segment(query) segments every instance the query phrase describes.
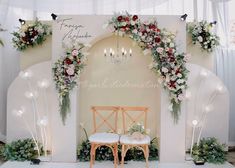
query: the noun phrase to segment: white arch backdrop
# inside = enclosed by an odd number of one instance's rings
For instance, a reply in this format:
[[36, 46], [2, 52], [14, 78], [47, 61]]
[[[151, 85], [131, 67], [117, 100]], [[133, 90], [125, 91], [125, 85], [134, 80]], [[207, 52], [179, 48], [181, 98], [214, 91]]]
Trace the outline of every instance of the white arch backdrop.
[[[76, 161], [76, 132], [77, 127], [76, 122], [76, 114], [72, 112], [66, 123], [68, 124], [64, 127], [62, 124], [58, 109], [54, 104], [58, 104], [56, 95], [54, 90], [50, 88], [48, 93], [50, 93], [49, 98], [53, 101], [50, 110], [53, 111], [51, 124], [53, 125], [52, 132], [53, 140], [52, 138], [53, 161]], [[186, 125], [184, 121], [184, 110], [181, 116], [182, 121], [183, 122], [176, 126], [172, 124], [172, 120], [167, 105], [168, 97], [163, 93], [162, 103], [161, 120], [166, 122], [161, 122], [160, 143], [160, 161], [165, 162], [171, 162], [182, 161], [184, 160], [185, 142], [185, 129]], [[8, 127], [7, 134], [8, 141], [18, 138], [28, 136], [23, 127], [20, 127], [21, 122], [14, 119], [11, 112], [15, 108], [23, 104], [30, 105], [22, 98], [25, 90], [22, 88], [25, 88], [24, 84], [17, 78], [10, 87], [8, 95], [9, 104], [8, 105]], [[210, 118], [214, 118], [208, 122], [205, 130], [203, 132], [203, 136], [214, 136], [219, 138], [223, 142], [227, 142], [227, 129], [226, 125], [228, 122], [226, 117], [228, 113], [227, 104], [228, 94], [227, 91], [223, 94], [219, 94], [215, 101], [219, 101], [221, 97], [226, 98], [219, 102], [226, 104], [222, 106], [217, 107], [218, 103], [215, 103], [213, 113], [208, 114]], [[109, 31], [102, 29], [103, 23], [107, 21], [112, 16], [72, 16], [74, 20], [71, 23], [78, 23], [86, 26], [85, 31], [92, 32], [98, 36], [104, 34]], [[160, 27], [165, 27], [172, 31], [178, 31], [177, 38], [177, 44], [181, 44], [180, 46], [181, 50], [185, 50], [185, 41], [181, 41], [181, 39], [185, 39], [185, 30], [184, 28], [185, 24], [179, 20], [178, 16], [159, 16], [157, 18]], [[61, 49], [61, 38], [68, 29], [61, 32], [60, 31], [59, 23], [55, 23], [54, 27], [53, 46], [53, 59], [58, 58], [63, 51]], [[30, 68], [37, 74], [37, 79], [44, 77], [51, 79], [50, 69], [50, 65], [48, 62], [35, 65]], [[201, 68], [193, 66], [188, 66], [192, 73], [191, 72], [189, 79], [189, 83], [198, 77], [198, 73]], [[190, 140], [191, 134], [191, 130], [190, 123], [194, 116], [188, 115], [187, 136]], [[76, 113], [76, 93], [74, 91], [71, 96], [72, 104]], [[216, 81], [213, 83], [221, 83], [215, 76], [208, 72], [208, 76], [213, 79], [209, 81]], [[216, 119], [223, 123], [219, 128], [214, 126]], [[188, 112], [192, 110], [192, 105], [188, 106], [183, 109]], [[198, 86], [197, 82], [191, 82], [192, 85]], [[208, 90], [212, 86], [208, 86], [202, 89]], [[67, 18], [70, 16], [64, 16], [60, 18]], [[220, 130], [225, 134], [219, 134]], [[96, 23], [96, 28], [92, 26]], [[172, 138], [176, 142], [171, 142]], [[173, 134], [178, 131], [177, 135]], [[142, 18], [147, 18], [147, 15]], [[186, 114], [193, 114], [191, 112]], [[182, 144], [178, 145], [180, 141]], [[223, 109], [216, 110], [220, 108]], [[200, 116], [199, 112], [198, 116]]]

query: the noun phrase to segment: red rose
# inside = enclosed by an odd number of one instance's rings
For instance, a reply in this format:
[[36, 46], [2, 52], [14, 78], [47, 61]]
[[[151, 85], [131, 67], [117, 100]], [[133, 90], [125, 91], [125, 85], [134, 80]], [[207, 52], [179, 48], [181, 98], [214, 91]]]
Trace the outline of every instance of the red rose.
[[156, 37], [155, 40], [156, 43], [160, 43], [161, 42], [161, 38], [160, 37]]
[[171, 53], [173, 53], [173, 49], [171, 48], [169, 48], [168, 52]]
[[72, 60], [68, 58], [66, 58], [65, 61], [66, 64], [72, 64]]
[[175, 88], [176, 86], [175, 81], [170, 81], [168, 84], [170, 87]]
[[176, 75], [180, 73], [181, 73], [180, 69], [177, 69], [176, 71]]
[[157, 28], [156, 29], [157, 32], [161, 32], [161, 30]]
[[150, 24], [149, 27], [151, 29], [155, 29], [157, 27], [153, 24]]
[[136, 16], [135, 14], [132, 18], [133, 21], [136, 21], [138, 18], [137, 14]]
[[175, 58], [174, 57], [170, 57], [170, 62], [174, 62], [175, 60]]
[[128, 16], [127, 18], [126, 16], [125, 21], [128, 22], [130, 21]]
[[122, 21], [123, 17], [122, 16], [118, 16], [117, 20], [120, 22]]

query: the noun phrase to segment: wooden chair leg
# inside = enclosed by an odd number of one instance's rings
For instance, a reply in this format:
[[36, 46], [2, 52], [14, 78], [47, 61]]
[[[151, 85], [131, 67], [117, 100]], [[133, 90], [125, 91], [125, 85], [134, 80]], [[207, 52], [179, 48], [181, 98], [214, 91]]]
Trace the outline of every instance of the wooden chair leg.
[[117, 149], [117, 144], [115, 144], [114, 147], [114, 155], [113, 153], [114, 159], [114, 167], [117, 168], [117, 153], [118, 147]]
[[125, 145], [122, 145], [121, 158], [121, 167], [124, 168], [124, 164], [125, 152]]
[[145, 156], [146, 164], [146, 168], [149, 168], [149, 160], [148, 162], [149, 154], [149, 149], [148, 145], [145, 145], [145, 149], [144, 147], [145, 151]]
[[93, 161], [94, 153], [93, 155], [94, 151], [94, 144], [91, 143], [90, 157], [90, 168], [94, 167], [93, 166]]

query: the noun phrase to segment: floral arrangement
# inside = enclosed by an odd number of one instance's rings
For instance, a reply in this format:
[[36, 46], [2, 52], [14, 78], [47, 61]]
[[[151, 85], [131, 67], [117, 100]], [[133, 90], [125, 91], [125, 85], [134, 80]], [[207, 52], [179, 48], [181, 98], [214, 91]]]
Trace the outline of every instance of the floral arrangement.
[[204, 161], [209, 163], [220, 164], [224, 163], [226, 160], [226, 156], [225, 145], [220, 144], [217, 139], [213, 138], [209, 138], [205, 139], [205, 138], [200, 141], [199, 145], [195, 144], [193, 147], [193, 151], [192, 152], [194, 160], [196, 161], [201, 160], [199, 161]]
[[165, 29], [160, 29], [157, 24], [156, 20], [141, 22], [137, 15], [131, 15], [127, 13], [123, 15], [114, 16], [110, 21], [108, 25], [112, 27], [117, 35], [124, 36], [124, 35], [128, 36], [136, 42], [142, 49], [145, 54], [151, 52], [152, 57], [153, 61], [150, 68], [155, 71], [160, 78], [159, 82], [163, 85], [163, 86], [169, 93], [171, 103], [169, 109], [172, 113], [175, 122], [177, 122], [179, 117], [180, 109], [180, 105], [184, 97], [184, 91], [187, 87], [187, 81], [188, 71], [186, 67], [186, 63], [190, 55], [183, 53], [179, 53], [177, 50], [176, 45], [174, 41], [175, 35]]
[[12, 41], [15, 48], [20, 51], [23, 51], [30, 47], [34, 47], [35, 46], [40, 45], [46, 40], [47, 36], [51, 35], [51, 29], [49, 25], [45, 24], [44, 24], [37, 19], [35, 21], [28, 23], [27, 22], [19, 28], [18, 28], [19, 30], [12, 33], [13, 35]]
[[60, 115], [61, 113], [63, 123], [65, 124], [65, 121], [67, 114], [70, 110], [70, 101], [69, 94], [72, 89], [77, 85], [77, 81], [80, 73], [83, 68], [84, 68], [85, 64], [85, 58], [81, 51], [84, 47], [84, 45], [80, 43], [74, 43], [74, 45], [70, 46], [64, 46], [65, 50], [65, 54], [60, 59], [56, 61], [53, 68], [52, 67], [53, 72], [53, 76], [55, 83], [57, 91], [58, 90], [60, 102], [59, 100], [60, 111]]
[[[38, 157], [38, 154], [36, 148], [35, 143], [33, 139], [22, 139], [24, 140], [20, 140], [14, 141], [1, 147], [0, 152], [0, 156], [2, 156], [4, 160], [19, 161], [24, 161], [33, 159]], [[40, 150], [43, 151], [42, 147], [40, 147]]]
[[137, 124], [135, 124], [131, 126], [128, 130], [128, 133], [131, 135], [136, 132], [138, 132], [142, 134], [146, 134], [146, 131], [143, 125], [139, 123]]
[[206, 21], [202, 21], [200, 22], [196, 22], [190, 23], [187, 25], [187, 29], [192, 39], [193, 44], [199, 43], [202, 49], [208, 52], [212, 52], [216, 47], [217, 46], [220, 44], [219, 41], [220, 40], [218, 36], [215, 34], [214, 33], [212, 29], [213, 28], [213, 24]]

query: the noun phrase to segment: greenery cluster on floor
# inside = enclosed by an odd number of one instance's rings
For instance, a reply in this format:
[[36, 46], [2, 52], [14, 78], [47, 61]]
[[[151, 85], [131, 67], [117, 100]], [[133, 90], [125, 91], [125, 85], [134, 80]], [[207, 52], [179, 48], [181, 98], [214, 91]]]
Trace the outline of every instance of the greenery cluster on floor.
[[195, 161], [204, 161], [210, 163], [219, 164], [223, 164], [226, 160], [226, 153], [225, 146], [224, 144], [220, 144], [216, 138], [206, 138], [208, 139], [203, 138], [200, 142], [198, 146], [196, 143], [193, 147], [193, 152], [192, 150], [193, 157]]
[[[83, 162], [90, 161], [90, 150], [91, 146], [90, 145], [89, 140], [85, 140], [79, 145], [78, 150], [78, 159]], [[96, 151], [96, 160], [98, 161], [102, 161], [113, 160], [113, 156], [112, 152], [110, 148], [105, 146], [100, 146]], [[140, 149], [134, 148], [128, 151], [125, 158], [125, 161], [133, 160], [136, 161], [140, 161], [145, 160], [143, 152]], [[155, 139], [152, 139], [150, 144], [149, 147], [150, 152], [149, 156], [149, 160], [158, 160], [158, 151], [157, 142], [157, 138], [153, 138]], [[121, 160], [121, 147], [119, 144], [118, 156], [119, 154], [119, 160]]]
[[14, 141], [8, 144], [6, 144], [0, 147], [0, 158], [1, 156], [4, 160], [19, 161], [24, 161], [33, 159], [38, 157], [37, 152], [35, 149], [35, 144], [33, 140], [31, 139], [22, 139], [24, 140], [20, 140]]

